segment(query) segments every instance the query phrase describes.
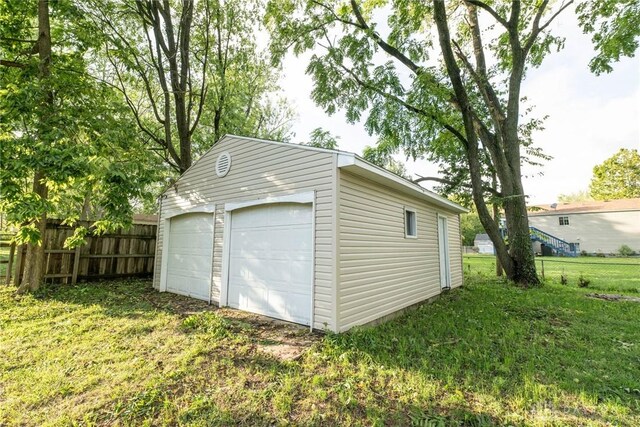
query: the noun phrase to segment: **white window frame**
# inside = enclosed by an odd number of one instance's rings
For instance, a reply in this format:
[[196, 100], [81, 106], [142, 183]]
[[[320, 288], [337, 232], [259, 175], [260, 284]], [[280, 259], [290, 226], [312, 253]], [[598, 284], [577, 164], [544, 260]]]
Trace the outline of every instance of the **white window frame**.
[[[417, 214], [417, 209], [409, 207], [404, 207], [404, 216], [403, 221], [405, 238], [413, 239], [417, 239], [418, 235]], [[414, 234], [408, 234], [408, 227], [407, 221], [409, 212], [413, 213], [414, 223]]]

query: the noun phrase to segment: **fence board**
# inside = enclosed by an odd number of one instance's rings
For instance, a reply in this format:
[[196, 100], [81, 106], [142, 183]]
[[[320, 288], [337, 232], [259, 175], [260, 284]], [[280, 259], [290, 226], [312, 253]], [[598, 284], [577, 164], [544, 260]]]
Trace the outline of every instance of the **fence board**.
[[[56, 283], [75, 283], [79, 280], [95, 280], [111, 278], [140, 277], [152, 276], [153, 271], [156, 244], [156, 225], [144, 224], [135, 224], [128, 229], [120, 229], [113, 233], [97, 236], [91, 235], [86, 238], [86, 244], [76, 249], [66, 249], [63, 242], [74, 233], [74, 228], [63, 224], [58, 220], [49, 219], [43, 240], [45, 248], [45, 281]], [[9, 259], [7, 278], [13, 277], [15, 284], [19, 285], [24, 273], [24, 257], [26, 253], [25, 245], [14, 248]], [[91, 222], [81, 221], [77, 224], [91, 229]]]

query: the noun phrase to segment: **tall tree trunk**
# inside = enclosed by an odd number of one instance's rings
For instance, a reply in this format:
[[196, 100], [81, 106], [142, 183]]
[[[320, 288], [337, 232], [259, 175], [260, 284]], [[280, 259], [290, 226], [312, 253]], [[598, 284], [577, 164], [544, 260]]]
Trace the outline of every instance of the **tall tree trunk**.
[[[51, 45], [49, 14], [49, 0], [39, 0], [38, 7], [38, 26], [39, 34], [37, 44], [40, 63], [39, 68], [39, 78], [42, 86], [47, 87], [42, 105], [40, 107], [40, 113], [39, 137], [44, 138], [53, 106], [53, 94], [49, 87], [48, 79], [50, 75]], [[45, 274], [44, 267], [45, 260], [44, 245], [44, 239], [46, 230], [47, 214], [46, 209], [35, 222], [40, 235], [39, 242], [28, 244], [25, 260], [25, 273], [17, 293], [22, 293], [36, 291], [39, 287]], [[34, 173], [34, 178], [32, 190], [41, 200], [47, 200], [48, 192], [45, 181], [47, 176], [41, 168]]]

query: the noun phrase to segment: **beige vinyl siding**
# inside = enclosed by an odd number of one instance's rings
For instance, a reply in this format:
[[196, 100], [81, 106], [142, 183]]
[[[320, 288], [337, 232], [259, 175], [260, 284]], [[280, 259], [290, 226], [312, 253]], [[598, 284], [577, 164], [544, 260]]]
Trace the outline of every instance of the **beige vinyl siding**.
[[[538, 214], [529, 216], [529, 225], [537, 228], [570, 243], [580, 243], [580, 249], [592, 253], [616, 253], [622, 245], [626, 244], [634, 250], [640, 251], [640, 211], [621, 211], [619, 212], [559, 213], [549, 214]], [[569, 225], [559, 225], [559, 217], [568, 217]]]
[[[215, 146], [187, 171], [177, 183], [178, 192], [171, 188], [165, 194], [161, 215], [171, 211], [183, 210], [215, 203], [215, 213], [212, 299], [219, 302], [222, 277], [222, 258], [224, 235], [224, 204], [312, 191], [316, 191], [315, 206], [315, 255], [314, 276], [315, 280], [314, 305], [314, 328], [324, 329], [326, 325], [333, 329], [332, 314], [333, 259], [332, 254], [332, 225], [335, 214], [332, 195], [335, 154], [292, 147], [285, 144], [260, 142], [242, 138], [227, 137]], [[215, 164], [218, 154], [223, 151], [229, 151], [232, 159], [231, 169], [226, 177], [220, 179], [215, 173]], [[163, 219], [161, 220], [158, 235], [159, 242], [158, 261], [162, 256]], [[159, 282], [160, 263], [158, 262], [155, 276], [156, 286]]]
[[[347, 172], [340, 170], [340, 179], [338, 207], [339, 246], [338, 317], [338, 330], [344, 331], [356, 325], [364, 324], [440, 293], [439, 262], [437, 232], [437, 215], [441, 210], [421, 200], [398, 192]], [[450, 234], [455, 242], [450, 243], [451, 253], [457, 252], [451, 259], [452, 278], [456, 286], [461, 280], [461, 269], [458, 214], [448, 213]], [[405, 207], [416, 211], [417, 225], [417, 238], [405, 238], [404, 217]]]

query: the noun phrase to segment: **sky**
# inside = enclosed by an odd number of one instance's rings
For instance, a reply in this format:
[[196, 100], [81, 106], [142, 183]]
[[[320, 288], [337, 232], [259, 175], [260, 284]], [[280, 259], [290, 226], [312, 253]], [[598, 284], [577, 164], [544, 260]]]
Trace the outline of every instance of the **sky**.
[[[542, 168], [527, 167], [523, 172], [523, 183], [531, 205], [558, 202], [558, 195], [587, 190], [592, 176], [593, 167], [614, 154], [621, 148], [640, 149], [640, 61], [638, 57], [624, 60], [614, 65], [614, 72], [597, 77], [588, 70], [588, 62], [594, 56], [590, 36], [582, 34], [571, 12], [565, 12], [552, 25], [554, 34], [566, 37], [565, 48], [548, 56], [540, 68], [531, 70], [523, 84], [523, 93], [535, 107], [533, 114], [537, 117], [549, 116], [544, 125], [545, 129], [534, 136], [534, 143], [554, 159], [546, 162]], [[350, 125], [341, 111], [330, 117], [310, 99], [312, 80], [305, 72], [309, 56], [297, 57], [289, 55], [284, 62], [282, 85], [286, 96], [295, 107], [298, 117], [293, 126], [294, 142], [306, 141], [312, 129], [320, 127], [339, 137], [339, 149], [360, 154], [366, 145], [375, 145], [376, 138], [368, 135], [362, 124]], [[438, 169], [425, 160], [407, 161], [405, 156], [399, 156], [406, 163], [407, 171], [412, 175], [433, 176]]]

